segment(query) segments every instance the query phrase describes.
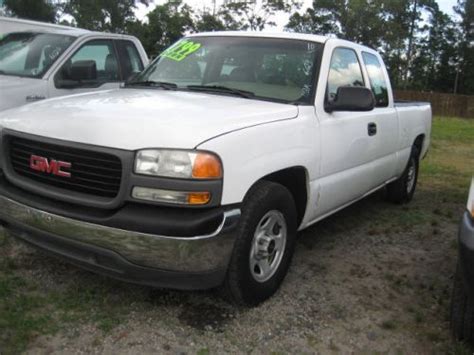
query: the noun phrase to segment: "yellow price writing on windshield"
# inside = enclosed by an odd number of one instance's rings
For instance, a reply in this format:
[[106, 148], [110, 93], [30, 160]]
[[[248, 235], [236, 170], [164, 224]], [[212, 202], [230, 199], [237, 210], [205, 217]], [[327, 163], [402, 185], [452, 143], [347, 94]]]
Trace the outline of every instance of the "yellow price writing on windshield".
[[160, 56], [177, 61], [181, 61], [191, 54], [197, 51], [201, 46], [201, 44], [186, 40], [183, 40], [165, 50]]

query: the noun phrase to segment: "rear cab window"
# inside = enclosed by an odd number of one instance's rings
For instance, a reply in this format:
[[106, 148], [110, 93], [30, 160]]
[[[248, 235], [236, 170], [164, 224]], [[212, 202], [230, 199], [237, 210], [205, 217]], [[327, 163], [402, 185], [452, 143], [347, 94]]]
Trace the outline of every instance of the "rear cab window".
[[376, 56], [370, 53], [366, 52], [362, 52], [363, 60], [369, 77], [371, 88], [376, 100], [376, 107], [388, 107], [389, 102], [386, 77], [385, 76], [382, 65]]

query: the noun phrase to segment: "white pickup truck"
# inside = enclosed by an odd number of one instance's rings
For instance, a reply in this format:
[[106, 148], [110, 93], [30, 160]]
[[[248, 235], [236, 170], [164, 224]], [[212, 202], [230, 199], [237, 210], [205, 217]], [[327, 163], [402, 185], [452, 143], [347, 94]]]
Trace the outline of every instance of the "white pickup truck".
[[0, 221], [7, 232], [35, 246], [59, 255], [80, 266], [123, 280], [160, 287], [183, 289], [221, 288], [230, 299], [240, 304], [255, 305], [274, 294], [286, 275], [294, 250], [297, 232], [381, 188], [386, 188], [389, 200], [399, 203], [410, 201], [415, 190], [420, 159], [426, 154], [430, 141], [431, 105], [420, 103], [395, 104], [386, 69], [379, 54], [372, 49], [343, 40], [312, 35], [216, 32], [188, 36], [168, 49], [137, 77], [120, 89], [48, 100], [1, 113]]
[[96, 32], [75, 28], [24, 20], [0, 17], [0, 111], [43, 99], [107, 89], [119, 88], [120, 84], [139, 72], [148, 64], [147, 56], [139, 40], [131, 36]]

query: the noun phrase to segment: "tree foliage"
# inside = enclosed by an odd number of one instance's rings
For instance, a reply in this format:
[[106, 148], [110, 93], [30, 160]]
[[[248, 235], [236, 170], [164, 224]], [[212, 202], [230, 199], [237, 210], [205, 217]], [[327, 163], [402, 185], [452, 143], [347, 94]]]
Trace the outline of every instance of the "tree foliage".
[[58, 8], [52, 2], [45, 0], [5, 0], [4, 5], [13, 15], [22, 18], [29, 19], [46, 22], [50, 22], [52, 23], [56, 22], [57, 16], [57, 12]]
[[222, 31], [227, 29], [227, 28], [222, 19], [208, 12], [203, 12], [198, 15], [195, 21], [195, 28], [197, 32], [203, 32]]
[[[289, 31], [333, 35], [369, 46], [381, 51], [390, 73], [393, 85], [398, 88], [408, 88], [421, 90], [452, 91], [459, 87], [463, 93], [474, 93], [469, 83], [474, 83], [472, 51], [472, 43], [469, 48], [469, 39], [462, 37], [461, 32], [468, 36], [471, 32], [471, 44], [474, 14], [472, 9], [474, 0], [458, 0], [457, 11], [463, 19], [459, 27], [450, 17], [441, 11], [435, 0], [314, 0], [312, 6], [301, 13], [296, 13], [291, 16], [286, 27]], [[458, 85], [455, 76], [459, 76]]]
[[148, 5], [148, 0], [68, 0], [63, 5], [64, 13], [73, 17], [73, 24], [79, 27], [99, 31], [107, 31], [119, 33], [123, 33], [128, 23], [135, 20], [134, 11], [138, 2]]
[[314, 0], [310, 8], [300, 10], [300, 0], [227, 0], [223, 5], [198, 11], [180, 0], [171, 0], [151, 8], [144, 21], [139, 21], [134, 14], [138, 4], [149, 5], [150, 0], [4, 0], [4, 12], [9, 15], [49, 22], [63, 22], [67, 19], [73, 19], [68, 24], [92, 30], [134, 34], [139, 38], [150, 55], [155, 56], [186, 33], [225, 30], [245, 30], [258, 31], [275, 25], [276, 15], [284, 13], [291, 14], [285, 30], [297, 32], [333, 35], [373, 47], [380, 51], [389, 70], [393, 86], [397, 88], [474, 94], [474, 0], [458, 0], [455, 10], [457, 17], [453, 19], [441, 11], [436, 0]]
[[148, 24], [143, 24], [145, 35], [145, 41], [144, 46], [149, 49], [149, 53], [158, 54], [164, 49], [182, 37], [183, 37], [186, 32], [192, 32], [194, 29], [194, 23], [192, 17], [192, 9], [180, 0], [169, 2], [156, 6], [155, 9], [148, 13]]
[[474, 94], [474, 0], [458, 0], [458, 4], [455, 8], [456, 13], [460, 16], [461, 20], [459, 24], [460, 35], [459, 46], [459, 64], [457, 69], [456, 92]]
[[260, 31], [269, 26], [275, 26], [276, 24], [272, 19], [277, 13], [282, 12], [289, 13], [301, 5], [295, 0], [264, 0], [246, 1], [242, 1], [228, 2], [219, 10], [218, 17], [220, 17], [226, 28], [237, 30], [243, 30]]

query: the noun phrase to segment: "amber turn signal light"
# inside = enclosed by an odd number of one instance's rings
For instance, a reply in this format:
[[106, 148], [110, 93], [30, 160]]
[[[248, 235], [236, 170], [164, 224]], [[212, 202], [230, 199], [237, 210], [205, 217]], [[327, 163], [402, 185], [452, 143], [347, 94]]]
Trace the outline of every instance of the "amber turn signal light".
[[192, 177], [198, 179], [217, 179], [222, 178], [222, 166], [220, 160], [215, 155], [207, 153], [201, 153], [201, 152], [196, 155], [193, 167], [192, 173]]
[[192, 193], [188, 193], [188, 204], [191, 205], [203, 205], [207, 204], [210, 200], [211, 196], [209, 192], [194, 192]]

